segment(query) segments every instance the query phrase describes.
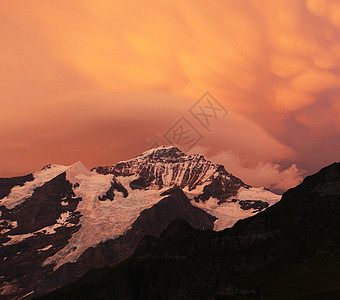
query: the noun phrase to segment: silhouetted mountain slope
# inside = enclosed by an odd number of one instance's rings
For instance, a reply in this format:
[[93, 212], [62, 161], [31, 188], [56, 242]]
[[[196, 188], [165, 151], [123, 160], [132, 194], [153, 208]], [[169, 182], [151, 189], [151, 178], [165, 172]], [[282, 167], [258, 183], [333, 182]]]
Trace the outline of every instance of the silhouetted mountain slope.
[[80, 280], [41, 299], [254, 299], [340, 299], [340, 163], [335, 163], [306, 178], [303, 183], [285, 193], [281, 201], [264, 211], [250, 218], [238, 221], [232, 228], [219, 232], [198, 230], [193, 228], [184, 221], [180, 220], [173, 222], [159, 238], [146, 237], [137, 249], [133, 256], [111, 269], [101, 270], [93, 270]]

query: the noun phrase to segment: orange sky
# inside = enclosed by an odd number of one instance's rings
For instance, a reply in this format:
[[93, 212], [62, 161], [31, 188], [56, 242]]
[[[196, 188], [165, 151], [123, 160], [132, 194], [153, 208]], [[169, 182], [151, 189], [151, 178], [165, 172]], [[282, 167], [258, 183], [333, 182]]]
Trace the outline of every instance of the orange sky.
[[285, 189], [298, 183], [303, 176], [339, 159], [340, 137], [340, 0], [249, 0], [199, 1], [195, 0], [175, 1], [68, 1], [22, 0], [18, 1], [2, 1], [0, 5], [0, 143], [0, 176], [12, 176], [31, 172], [48, 163], [68, 164], [81, 160], [89, 167], [109, 164], [135, 156], [148, 148], [157, 140], [183, 115], [190, 120], [189, 108], [208, 90], [228, 112], [227, 117], [216, 122], [209, 133], [193, 120], [193, 125], [205, 136], [191, 151], [204, 153], [211, 160], [225, 164], [226, 168], [252, 185], [264, 185], [277, 189]]

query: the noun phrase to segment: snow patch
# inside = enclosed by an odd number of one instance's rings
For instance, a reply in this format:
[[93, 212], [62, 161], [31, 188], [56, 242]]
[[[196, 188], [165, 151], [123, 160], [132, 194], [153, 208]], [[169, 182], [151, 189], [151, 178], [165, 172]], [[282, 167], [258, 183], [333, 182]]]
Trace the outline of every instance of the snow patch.
[[208, 213], [216, 217], [217, 219], [214, 224], [214, 230], [219, 231], [232, 227], [238, 220], [246, 218], [252, 216], [259, 212], [255, 209], [243, 210], [239, 204], [239, 200], [262, 201], [267, 202], [270, 206], [276, 203], [281, 199], [281, 195], [277, 195], [268, 190], [264, 188], [246, 188], [240, 187], [237, 197], [231, 197], [237, 200], [235, 201], [228, 201], [218, 205], [218, 199], [210, 197], [207, 201], [203, 202], [195, 202], [193, 199], [197, 191], [189, 192], [185, 192], [190, 200], [191, 198], [191, 204], [202, 209]]
[[79, 161], [69, 167], [66, 172], [66, 179], [72, 183], [75, 184], [75, 183], [79, 183], [78, 181], [78, 177], [82, 175], [90, 177], [96, 175], [88, 169], [82, 162]]
[[66, 171], [67, 175], [66, 179], [72, 182], [76, 183], [75, 177], [80, 174], [86, 174], [87, 176], [91, 176], [94, 174], [89, 170], [79, 161], [69, 166], [67, 166], [52, 164], [45, 167], [41, 170], [33, 173], [34, 180], [26, 182], [23, 186], [16, 186], [12, 188], [9, 195], [4, 198], [0, 200], [0, 205], [5, 205], [8, 209], [12, 209], [16, 206], [22, 203], [27, 199], [32, 196], [35, 189], [42, 186], [49, 181]]
[[18, 299], [18, 300], [22, 300], [26, 298], [35, 292], [33, 291], [31, 291], [27, 293], [23, 296], [19, 298]]
[[67, 262], [75, 262], [85, 250], [109, 239], [114, 239], [123, 234], [128, 230], [143, 210], [151, 207], [164, 197], [159, 196], [163, 191], [168, 189], [168, 187], [159, 191], [149, 190], [140, 191], [131, 189], [129, 183], [137, 176], [121, 177], [115, 179], [123, 183], [129, 194], [125, 199], [122, 194], [115, 191], [115, 196], [113, 201], [108, 200], [104, 201], [98, 200], [98, 197], [103, 195], [109, 190], [113, 178], [113, 174], [104, 175], [94, 172], [88, 173], [83, 170], [71, 176], [67, 174], [67, 178], [72, 179], [74, 184], [76, 182], [80, 185], [74, 188], [75, 195], [82, 198], [78, 205], [77, 209], [82, 215], [79, 222], [81, 226], [79, 230], [73, 234], [66, 246], [54, 255], [46, 259], [43, 265], [55, 263], [55, 270]]
[[254, 209], [245, 210], [241, 209], [241, 208], [238, 202], [225, 202], [221, 204], [218, 204], [218, 199], [210, 197], [207, 201], [198, 203], [193, 200], [191, 203], [192, 205], [202, 209], [211, 215], [215, 216], [218, 219], [214, 223], [214, 231], [220, 231], [226, 228], [232, 227], [239, 219], [243, 219], [248, 217], [254, 215]]
[[4, 198], [0, 200], [0, 205], [5, 205], [8, 209], [12, 209], [16, 206], [24, 202], [27, 198], [31, 197], [34, 191], [38, 187], [40, 187], [49, 181], [67, 170], [71, 166], [65, 166], [52, 164], [46, 167], [39, 171], [33, 173], [34, 180], [26, 182], [23, 186], [14, 186], [11, 190], [9, 195]]
[[161, 146], [147, 150], [148, 151], [145, 151], [141, 154], [135, 158], [134, 158], [127, 160], [123, 161], [119, 161], [117, 164], [130, 162], [133, 161], [140, 161], [147, 157], [151, 155], [155, 152], [161, 150], [172, 149], [177, 147], [173, 146], [165, 146], [163, 145]]
[[68, 222], [68, 220], [71, 216], [71, 212], [67, 211], [62, 213], [61, 214], [54, 225], [47, 226], [32, 233], [23, 234], [15, 235], [10, 235], [6, 236], [11, 239], [10, 240], [2, 245], [2, 246], [6, 246], [16, 244], [23, 241], [24, 240], [33, 236], [44, 234], [48, 235], [53, 234], [56, 232], [55, 230], [60, 227], [71, 227], [76, 225]]
[[270, 206], [276, 203], [281, 199], [281, 195], [274, 194], [273, 192], [262, 187], [258, 188], [250, 188], [248, 189], [241, 187], [238, 192], [238, 194], [236, 198], [239, 200], [260, 200], [266, 202], [268, 202]]
[[147, 156], [151, 155], [155, 152], [159, 150], [173, 149], [177, 147], [173, 146], [165, 146], [164, 145], [154, 148], [148, 150], [142, 153], [143, 154], [139, 156]]
[[3, 234], [8, 232], [13, 229], [17, 227], [18, 225], [17, 221], [4, 220], [0, 220], [0, 226], [3, 227], [10, 227], [12, 228], [4, 229], [0, 230], [0, 234]]
[[39, 249], [37, 250], [38, 252], [45, 251], [46, 251], [52, 247], [54, 245], [50, 244], [52, 245], [49, 245], [44, 248]]

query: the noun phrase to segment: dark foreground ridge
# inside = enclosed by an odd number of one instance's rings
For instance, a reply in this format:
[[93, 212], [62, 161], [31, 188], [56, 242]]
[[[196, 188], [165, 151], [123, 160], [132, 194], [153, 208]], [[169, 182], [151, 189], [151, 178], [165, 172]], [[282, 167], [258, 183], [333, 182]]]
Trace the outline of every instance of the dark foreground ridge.
[[187, 222], [180, 220], [173, 221], [159, 238], [145, 237], [133, 255], [123, 262], [109, 269], [93, 270], [76, 282], [39, 299], [259, 299], [340, 299], [340, 163], [335, 163], [308, 177], [298, 186], [286, 192], [281, 201], [265, 211], [245, 220], [238, 221], [235, 226], [222, 232], [202, 231], [191, 227]]

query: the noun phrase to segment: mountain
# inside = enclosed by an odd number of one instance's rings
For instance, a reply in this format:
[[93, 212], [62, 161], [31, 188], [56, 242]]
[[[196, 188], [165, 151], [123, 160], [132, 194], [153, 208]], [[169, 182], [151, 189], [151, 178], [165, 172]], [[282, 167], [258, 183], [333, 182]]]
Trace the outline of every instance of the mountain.
[[166, 147], [163, 146], [150, 150], [133, 159], [120, 162], [113, 166], [99, 167], [94, 169], [97, 173], [106, 175], [111, 174], [115, 176], [124, 186], [129, 186], [137, 198], [141, 194], [139, 191], [154, 193], [154, 191], [162, 191], [174, 186], [181, 188], [192, 202], [192, 204], [204, 210], [213, 215], [217, 218], [214, 227], [215, 230], [221, 230], [232, 226], [238, 219], [245, 218], [268, 207], [280, 200], [281, 196], [274, 194], [265, 188], [253, 188], [245, 183], [241, 180], [225, 170], [224, 166], [210, 162], [201, 155], [187, 155], [174, 146]]
[[173, 299], [340, 299], [340, 163], [335, 163], [306, 178], [300, 185], [284, 193], [281, 201], [255, 216], [239, 221], [232, 227], [219, 232], [197, 230], [183, 220], [173, 221], [159, 238], [153, 237], [145, 237], [135, 252], [130, 258], [110, 269], [93, 270], [76, 282], [40, 299]]
[[238, 220], [253, 215], [279, 201], [280, 197], [263, 188], [253, 188], [226, 171], [223, 166], [215, 164], [207, 160], [201, 155], [187, 155], [175, 147], [166, 147], [162, 146], [145, 152], [136, 158], [109, 166], [95, 168], [90, 171], [80, 162], [67, 166], [51, 164], [46, 166], [41, 170], [25, 176], [12, 178], [0, 178], [0, 295], [6, 299], [32, 298], [62, 286], [79, 278], [92, 268], [112, 267], [132, 255], [141, 240], [147, 235], [159, 237], [172, 221], [179, 218], [185, 220], [195, 229], [219, 231], [231, 226]]

